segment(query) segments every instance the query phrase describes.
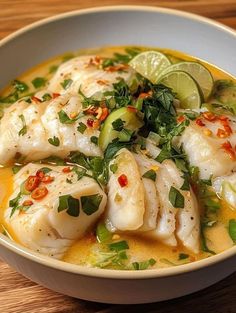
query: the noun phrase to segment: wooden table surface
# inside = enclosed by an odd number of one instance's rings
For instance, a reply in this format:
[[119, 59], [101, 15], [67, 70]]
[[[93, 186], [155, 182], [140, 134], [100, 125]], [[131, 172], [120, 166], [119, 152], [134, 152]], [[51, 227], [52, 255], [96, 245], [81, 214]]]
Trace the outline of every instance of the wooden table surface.
[[[123, 306], [93, 303], [75, 299], [55, 293], [35, 284], [14, 271], [6, 264], [0, 260], [0, 312], [3, 313], [37, 313], [92, 313], [96, 312], [103, 313], [134, 313], [138, 312], [147, 313], [182, 313], [186, 311], [190, 313], [236, 313], [236, 273], [227, 278], [215, 285], [197, 293], [174, 300], [166, 302], [142, 305]], [[72, 10], [100, 5], [131, 4], [141, 4], [167, 7], [179, 9], [195, 13], [212, 18], [236, 29], [236, 0], [204, 0], [190, 1], [186, 0], [158, 1], [154, 0], [142, 1], [138, 0], [124, 1], [115, 0], [111, 1], [107, 0], [45, 0], [0, 0], [0, 39], [23, 26], [43, 18], [56, 14]]]

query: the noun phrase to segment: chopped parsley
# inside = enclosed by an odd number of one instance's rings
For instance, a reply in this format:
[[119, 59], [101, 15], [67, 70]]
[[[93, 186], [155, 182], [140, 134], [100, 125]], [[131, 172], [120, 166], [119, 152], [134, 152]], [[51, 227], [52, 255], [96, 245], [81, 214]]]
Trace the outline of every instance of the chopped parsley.
[[45, 86], [47, 81], [44, 77], [36, 77], [36, 78], [32, 80], [32, 83], [35, 89], [37, 89]]
[[21, 93], [26, 92], [29, 88], [27, 84], [23, 82], [18, 80], [14, 80], [13, 82], [13, 86], [15, 89], [16, 90]]
[[234, 243], [236, 244], [236, 219], [232, 219], [230, 221], [229, 219], [229, 224], [228, 228], [229, 226], [228, 230], [229, 228], [229, 234]]
[[183, 260], [189, 258], [189, 255], [184, 253], [180, 253], [178, 258], [179, 260]]
[[142, 177], [150, 179], [154, 181], [155, 183], [156, 177], [156, 172], [152, 169], [144, 173]]
[[70, 195], [64, 195], [59, 197], [59, 201], [58, 212], [61, 212], [66, 210], [67, 214], [73, 217], [78, 217], [80, 213], [80, 202], [79, 200], [75, 198]]
[[67, 89], [72, 85], [73, 81], [72, 79], [65, 79], [61, 84], [62, 87], [64, 87], [62, 88], [66, 90]]
[[87, 128], [87, 126], [82, 122], [80, 122], [77, 128], [77, 131], [81, 133], [82, 135], [84, 133]]
[[146, 261], [138, 262], [133, 262], [132, 265], [134, 270], [145, 270], [149, 268], [150, 266], [154, 266], [156, 264], [156, 260], [152, 258]]
[[11, 218], [15, 212], [19, 207], [19, 202], [22, 196], [21, 192], [19, 192], [15, 198], [10, 200], [9, 203], [9, 207], [11, 207], [12, 208], [10, 216]]
[[124, 250], [129, 249], [129, 245], [128, 245], [127, 241], [122, 240], [124, 241], [120, 241], [118, 242], [112, 243], [108, 245], [109, 249], [109, 250], [114, 251], [118, 251], [116, 252]]
[[98, 137], [94, 136], [91, 136], [90, 139], [90, 141], [96, 145], [98, 145]]
[[83, 212], [87, 215], [91, 215], [97, 211], [98, 210], [103, 197], [102, 195], [98, 194], [93, 194], [95, 195], [83, 196], [81, 198], [81, 204]]
[[62, 110], [58, 112], [58, 116], [61, 123], [64, 124], [72, 124], [76, 121], [77, 121], [79, 117], [80, 117], [82, 116], [78, 114], [78, 116], [75, 116], [77, 117], [71, 119], [64, 110]]
[[114, 130], [119, 131], [121, 131], [123, 129], [125, 122], [121, 119], [120, 118], [116, 119], [116, 120], [112, 122], [112, 126]]
[[169, 200], [173, 207], [178, 208], [184, 208], [185, 202], [184, 196], [181, 194], [179, 190], [172, 186], [171, 187], [169, 193]]
[[58, 147], [60, 145], [60, 141], [58, 137], [54, 136], [53, 138], [49, 138], [48, 141], [51, 145]]
[[22, 113], [20, 116], [19, 114], [19, 118], [21, 119], [23, 125], [21, 129], [18, 134], [20, 136], [24, 136], [27, 132], [27, 128], [24, 116]]

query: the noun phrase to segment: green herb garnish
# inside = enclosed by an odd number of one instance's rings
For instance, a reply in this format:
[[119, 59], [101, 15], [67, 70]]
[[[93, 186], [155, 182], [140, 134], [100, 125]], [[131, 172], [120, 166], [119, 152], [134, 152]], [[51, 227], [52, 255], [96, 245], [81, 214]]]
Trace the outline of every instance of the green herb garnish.
[[236, 219], [233, 219], [229, 220], [229, 234], [234, 243], [236, 243]]
[[82, 122], [80, 122], [77, 128], [77, 132], [78, 130], [82, 135], [84, 133], [87, 128], [87, 126]]
[[118, 251], [116, 252], [124, 250], [129, 249], [129, 245], [128, 245], [127, 241], [123, 241], [125, 240], [109, 244], [108, 246], [111, 251]]
[[21, 129], [18, 134], [20, 136], [24, 136], [27, 132], [27, 128], [24, 116], [22, 113], [20, 116], [19, 114], [19, 118], [21, 119], [23, 125]]
[[73, 217], [78, 217], [80, 213], [80, 203], [78, 199], [74, 198], [70, 195], [64, 195], [59, 197], [59, 201], [58, 212], [62, 212], [62, 211], [66, 210], [67, 214]]
[[142, 177], [150, 179], [154, 181], [155, 183], [156, 177], [156, 172], [155, 171], [151, 169], [151, 170], [148, 171], [144, 173]]
[[71, 79], [65, 79], [61, 84], [61, 86], [64, 88], [62, 89], [66, 89], [65, 90], [69, 88], [73, 82], [73, 80]]
[[103, 197], [102, 195], [98, 194], [93, 194], [95, 195], [83, 196], [81, 198], [81, 204], [83, 212], [87, 215], [91, 215], [97, 211], [98, 210]]
[[32, 83], [35, 89], [37, 89], [45, 86], [47, 81], [45, 78], [41, 77], [36, 77], [36, 78], [32, 80]]
[[184, 208], [185, 203], [183, 195], [179, 192], [180, 191], [175, 188], [176, 187], [171, 186], [169, 194], [169, 200], [173, 207], [178, 208]]
[[49, 138], [48, 141], [51, 145], [58, 147], [60, 145], [60, 141], [58, 137], [54, 136], [53, 138]]

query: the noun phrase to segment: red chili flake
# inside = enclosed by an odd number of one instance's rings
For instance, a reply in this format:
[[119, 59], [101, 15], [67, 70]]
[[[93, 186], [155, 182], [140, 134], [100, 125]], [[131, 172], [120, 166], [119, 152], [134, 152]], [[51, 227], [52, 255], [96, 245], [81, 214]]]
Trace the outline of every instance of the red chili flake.
[[40, 181], [45, 175], [45, 173], [43, 171], [39, 170], [36, 172], [36, 176], [40, 178]]
[[206, 120], [210, 121], [214, 121], [218, 118], [217, 117], [214, 113], [210, 112], [203, 112], [202, 115]]
[[228, 137], [228, 133], [224, 130], [219, 128], [217, 131], [217, 137], [221, 138], [225, 138]]
[[32, 96], [32, 100], [36, 102], [36, 103], [40, 103], [43, 101], [35, 96]]
[[55, 178], [51, 176], [44, 176], [41, 180], [43, 183], [48, 184], [54, 181]]
[[29, 206], [33, 205], [33, 201], [29, 200], [25, 200], [22, 205], [25, 206]]
[[54, 99], [60, 96], [60, 93], [52, 93], [52, 98]]
[[138, 97], [140, 99], [144, 99], [150, 97], [150, 94], [148, 93], [140, 93]]
[[25, 189], [28, 191], [32, 191], [34, 190], [39, 186], [40, 182], [40, 178], [36, 176], [29, 176], [26, 181], [25, 184]]
[[231, 135], [233, 133], [232, 128], [228, 125], [223, 125], [224, 128], [226, 133], [229, 135]]
[[107, 117], [109, 115], [109, 111], [108, 108], [104, 107], [103, 109], [102, 107], [102, 113], [99, 119], [100, 121], [104, 121]]
[[186, 116], [182, 115], [178, 117], [177, 120], [178, 123], [183, 123], [181, 122], [185, 121], [185, 117]]
[[94, 120], [90, 118], [87, 120], [87, 126], [92, 127], [94, 126]]
[[118, 177], [118, 181], [121, 187], [124, 187], [128, 185], [128, 179], [126, 175], [124, 174], [123, 174]]
[[202, 127], [205, 126], [205, 125], [201, 119], [199, 118], [198, 117], [195, 121], [195, 122], [197, 125]]
[[228, 121], [228, 117], [224, 116], [218, 116], [218, 119], [221, 121]]
[[222, 144], [222, 148], [224, 149], [226, 153], [228, 153], [231, 159], [235, 160], [235, 151], [234, 151], [232, 146], [230, 142], [228, 141], [226, 141], [226, 142]]
[[132, 106], [127, 106], [127, 110], [130, 112], [137, 112], [138, 111], [137, 108], [136, 108]]
[[31, 194], [31, 197], [35, 200], [40, 200], [45, 197], [48, 193], [48, 189], [47, 188], [43, 186], [44, 187], [39, 187], [34, 190]]
[[65, 173], [70, 173], [71, 172], [71, 168], [70, 167], [66, 167], [62, 169], [62, 172]]

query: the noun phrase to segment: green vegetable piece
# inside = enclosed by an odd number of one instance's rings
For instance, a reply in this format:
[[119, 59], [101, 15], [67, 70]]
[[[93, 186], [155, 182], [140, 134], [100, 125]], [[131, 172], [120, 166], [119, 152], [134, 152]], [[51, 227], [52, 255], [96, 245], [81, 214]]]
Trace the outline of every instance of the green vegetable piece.
[[132, 265], [134, 270], [146, 270], [147, 268], [156, 264], [156, 260], [152, 258], [146, 261], [138, 262], [133, 262]]
[[10, 219], [13, 216], [14, 212], [18, 209], [19, 203], [19, 202], [22, 196], [20, 191], [15, 198], [10, 200], [9, 203], [9, 207], [12, 207], [12, 212], [11, 210]]
[[45, 86], [47, 81], [44, 77], [36, 77], [36, 78], [32, 80], [32, 83], [35, 89], [37, 89]]
[[98, 210], [103, 197], [104, 196], [97, 194], [93, 194], [95, 195], [83, 196], [81, 198], [81, 203], [83, 212], [87, 215], [91, 215], [97, 211]]
[[90, 141], [96, 145], [98, 145], [98, 137], [94, 136], [91, 136]]
[[62, 124], [72, 124], [78, 119], [79, 115], [76, 118], [70, 119], [66, 112], [63, 110], [62, 110], [58, 112], [59, 119]]
[[121, 131], [123, 128], [125, 123], [122, 119], [118, 118], [118, 119], [112, 122], [112, 126], [114, 130], [119, 131]]
[[236, 219], [233, 219], [229, 220], [229, 234], [234, 243], [236, 244]]
[[18, 80], [14, 80], [13, 83], [14, 88], [19, 92], [22, 93], [28, 90], [29, 88], [27, 84], [23, 82]]
[[184, 253], [180, 253], [179, 256], [180, 257], [177, 259], [182, 260], [189, 258], [189, 255]]
[[71, 79], [65, 79], [61, 84], [61, 86], [64, 88], [62, 89], [66, 89], [65, 90], [69, 88], [73, 82], [73, 80]]
[[22, 164], [22, 166], [18, 165], [16, 165], [12, 167], [12, 171], [14, 175], [18, 173], [23, 166]]
[[60, 145], [60, 141], [58, 137], [54, 136], [53, 138], [49, 138], [48, 141], [51, 145], [58, 147]]
[[115, 163], [114, 163], [110, 165], [110, 169], [112, 173], [115, 173], [118, 169], [118, 165]]
[[67, 214], [73, 217], [78, 217], [80, 213], [80, 203], [78, 199], [74, 198], [70, 195], [64, 195], [59, 197], [59, 201], [58, 212], [62, 212], [62, 211], [66, 210]]
[[77, 132], [78, 130], [82, 135], [84, 133], [87, 128], [87, 126], [82, 122], [80, 122], [77, 128]]
[[20, 116], [19, 114], [19, 118], [21, 119], [23, 125], [21, 129], [18, 134], [20, 135], [18, 136], [24, 136], [27, 132], [27, 128], [24, 116], [22, 113]]
[[155, 171], [151, 169], [152, 170], [150, 170], [145, 173], [144, 173], [142, 177], [150, 179], [154, 181], [155, 183], [156, 177], [156, 172]]
[[26, 179], [25, 181], [21, 183], [20, 188], [20, 193], [23, 195], [29, 195], [31, 192], [27, 190], [26, 191], [25, 185]]
[[98, 242], [102, 243], [111, 241], [112, 239], [112, 233], [108, 231], [108, 230], [103, 222], [100, 222], [97, 226], [96, 231], [96, 235]]
[[175, 188], [176, 187], [171, 186], [169, 194], [169, 200], [173, 207], [178, 208], [184, 208], [185, 203], [183, 195], [179, 192], [180, 191]]
[[112, 142], [114, 139], [119, 137], [119, 132], [113, 129], [113, 123], [114, 122], [119, 119], [123, 121], [124, 121], [125, 125], [124, 125], [127, 130], [134, 131], [136, 131], [144, 124], [134, 111], [130, 110], [126, 107], [122, 107], [122, 108], [116, 110], [111, 113], [105, 121], [104, 125], [101, 131], [99, 138], [98, 143], [100, 147], [104, 152], [108, 145], [108, 144]]
[[44, 173], [45, 174], [46, 174], [52, 171], [53, 170], [47, 167], [42, 167], [44, 168], [40, 168], [39, 171]]
[[48, 101], [52, 99], [52, 97], [49, 93], [46, 93], [42, 96], [43, 102], [45, 101]]
[[124, 241], [121, 241], [109, 244], [108, 246], [111, 251], [118, 251], [116, 252], [124, 250], [129, 249], [129, 246], [127, 242], [123, 240]]

